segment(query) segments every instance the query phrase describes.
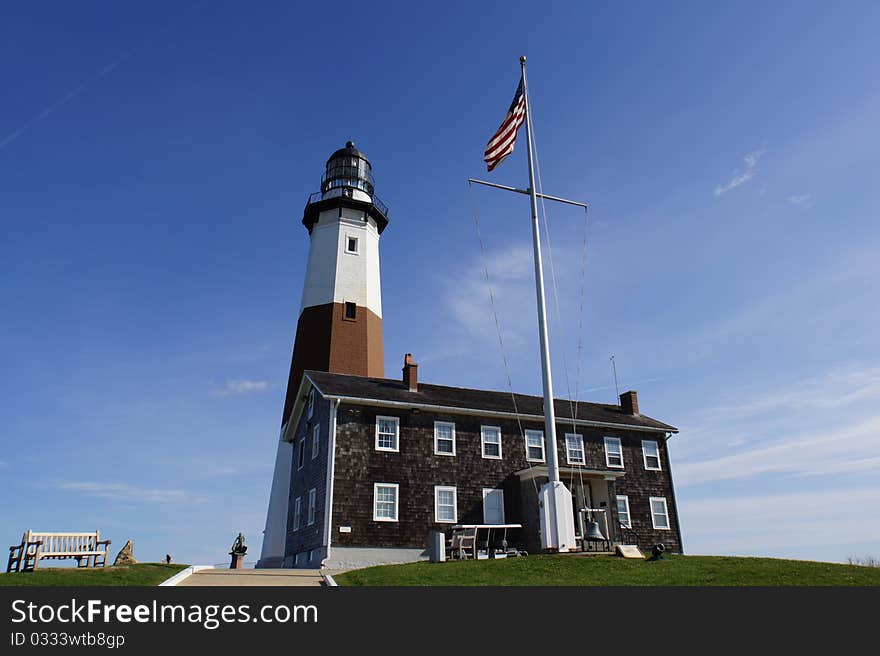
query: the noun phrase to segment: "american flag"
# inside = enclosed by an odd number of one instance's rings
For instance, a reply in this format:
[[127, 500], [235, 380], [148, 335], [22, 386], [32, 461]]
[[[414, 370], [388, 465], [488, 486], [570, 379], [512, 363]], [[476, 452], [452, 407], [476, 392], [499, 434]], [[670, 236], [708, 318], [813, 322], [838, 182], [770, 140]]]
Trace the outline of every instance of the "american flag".
[[487, 145], [484, 156], [488, 171], [492, 171], [502, 161], [513, 152], [517, 133], [524, 120], [525, 114], [525, 98], [522, 78], [521, 78], [514, 97], [507, 114], [502, 123]]

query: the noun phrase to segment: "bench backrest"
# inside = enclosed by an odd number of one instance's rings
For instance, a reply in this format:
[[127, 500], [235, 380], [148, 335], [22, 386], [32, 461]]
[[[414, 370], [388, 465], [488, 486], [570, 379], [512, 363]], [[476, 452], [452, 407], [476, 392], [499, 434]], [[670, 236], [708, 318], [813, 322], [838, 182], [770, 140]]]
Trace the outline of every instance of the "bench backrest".
[[[40, 532], [28, 531], [27, 540], [31, 542], [42, 541], [39, 550], [40, 556], [61, 555], [76, 555], [98, 551], [99, 531], [91, 532]], [[103, 546], [104, 551], [108, 548]]]

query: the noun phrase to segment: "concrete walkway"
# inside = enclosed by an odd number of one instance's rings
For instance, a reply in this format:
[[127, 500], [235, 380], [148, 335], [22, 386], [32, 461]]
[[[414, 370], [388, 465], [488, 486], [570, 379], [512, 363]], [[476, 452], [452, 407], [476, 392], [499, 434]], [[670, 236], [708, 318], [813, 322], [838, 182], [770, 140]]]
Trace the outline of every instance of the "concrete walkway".
[[323, 580], [319, 569], [243, 569], [239, 570], [221, 569], [211, 569], [196, 572], [178, 584], [180, 586], [321, 586]]

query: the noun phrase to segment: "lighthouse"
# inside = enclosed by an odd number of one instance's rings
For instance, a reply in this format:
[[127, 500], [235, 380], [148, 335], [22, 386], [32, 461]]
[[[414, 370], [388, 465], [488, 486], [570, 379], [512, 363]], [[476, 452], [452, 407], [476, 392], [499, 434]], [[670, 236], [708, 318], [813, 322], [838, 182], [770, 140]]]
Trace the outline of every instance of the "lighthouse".
[[[375, 194], [372, 166], [367, 156], [349, 141], [327, 159], [319, 191], [310, 196], [303, 211], [302, 224], [308, 231], [310, 244], [299, 315], [281, 424], [282, 437], [294, 406], [304, 370], [312, 370], [379, 378], [384, 377], [384, 359], [379, 251], [379, 239], [388, 224], [388, 209]], [[272, 567], [280, 565], [287, 525], [289, 486], [293, 453], [291, 444], [281, 438], [279, 442], [261, 557], [258, 566]]]

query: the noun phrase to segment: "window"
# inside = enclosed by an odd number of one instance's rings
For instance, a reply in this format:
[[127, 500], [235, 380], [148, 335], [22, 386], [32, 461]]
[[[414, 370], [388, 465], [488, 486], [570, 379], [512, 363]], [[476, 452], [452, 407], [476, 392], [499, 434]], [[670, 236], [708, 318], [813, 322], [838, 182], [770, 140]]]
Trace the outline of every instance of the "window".
[[670, 528], [666, 499], [662, 497], [650, 497], [650, 504], [653, 528], [663, 530], [669, 530]]
[[504, 524], [505, 522], [503, 489], [485, 488], [482, 491], [483, 497], [484, 524]]
[[617, 503], [618, 516], [618, 520], [621, 526], [628, 528], [632, 528], [628, 498], [626, 495], [617, 495], [616, 499]]
[[448, 486], [435, 486], [435, 521], [439, 523], [457, 523], [457, 491], [456, 487]]
[[298, 458], [297, 469], [302, 469], [304, 466], [305, 442], [306, 442], [305, 437], [300, 439], [299, 444]]
[[482, 458], [502, 459], [501, 432], [500, 427], [488, 426], [481, 426]]
[[623, 457], [620, 438], [612, 437], [605, 437], [604, 439], [606, 458], [606, 464], [608, 467], [619, 468], [624, 468]]
[[309, 491], [308, 502], [307, 525], [311, 525], [315, 523], [316, 505], [316, 490], [317, 489], [313, 488]]
[[582, 435], [576, 434], [566, 433], [565, 437], [566, 443], [566, 452], [567, 462], [570, 464], [586, 464], [583, 441]]
[[345, 302], [344, 307], [344, 320], [356, 320], [357, 308], [356, 303], [352, 302]]
[[307, 559], [310, 563], [313, 560], [314, 556], [314, 550], [310, 549], [307, 553]]
[[399, 418], [395, 417], [381, 416], [377, 416], [376, 421], [376, 434], [375, 449], [379, 451], [386, 451], [399, 452]]
[[543, 431], [535, 430], [525, 430], [526, 453], [528, 462], [544, 462], [545, 458], [544, 453], [544, 438]]
[[346, 245], [345, 252], [352, 254], [358, 254], [358, 238], [353, 236], [346, 236]]
[[434, 423], [434, 449], [436, 455], [446, 455], [455, 456], [455, 427], [454, 423], [448, 422], [438, 422]]
[[646, 470], [653, 470], [657, 471], [661, 470], [661, 466], [659, 448], [658, 442], [643, 440], [642, 445], [644, 464]]
[[294, 504], [293, 525], [294, 532], [300, 528], [301, 514], [301, 498], [297, 497]]
[[320, 444], [320, 427], [321, 426], [317, 425], [313, 427], [312, 441], [311, 458], [313, 459], [317, 458], [319, 450]]
[[309, 419], [313, 416], [315, 399], [314, 396], [314, 388], [312, 388], [309, 393], [308, 397], [307, 406], [307, 419]]
[[394, 483], [374, 483], [374, 521], [390, 521], [394, 522], [398, 521], [398, 484]]

